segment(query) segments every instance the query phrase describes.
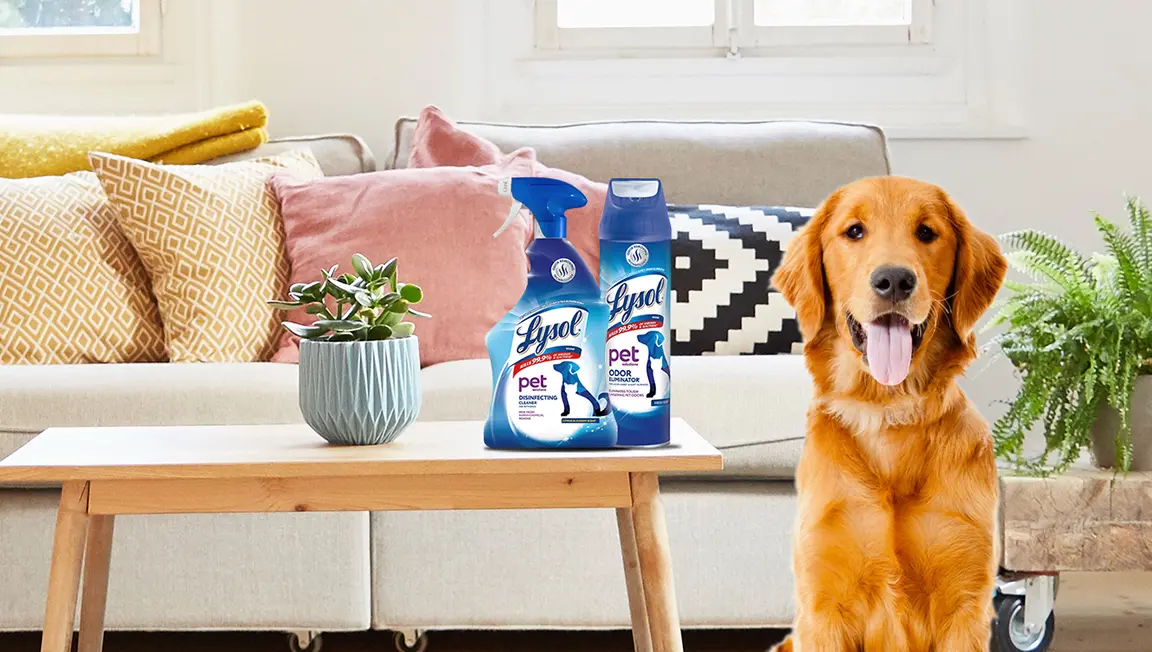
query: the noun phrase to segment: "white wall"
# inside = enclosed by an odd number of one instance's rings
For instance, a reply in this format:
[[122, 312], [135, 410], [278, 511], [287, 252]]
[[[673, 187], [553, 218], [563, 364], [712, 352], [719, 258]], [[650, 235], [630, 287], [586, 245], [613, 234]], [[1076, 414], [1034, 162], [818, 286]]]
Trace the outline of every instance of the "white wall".
[[269, 107], [272, 127], [277, 134], [351, 131], [366, 138], [379, 158], [390, 150], [393, 124], [399, 115], [416, 115], [425, 104], [435, 103], [455, 115], [475, 114], [478, 105], [469, 102], [464, 91], [470, 87], [468, 77], [474, 73], [468, 49], [458, 46], [469, 30], [458, 7], [469, 0], [389, 0], [343, 0], [338, 3], [325, 3], [322, 11], [315, 0], [244, 0], [239, 11], [240, 33], [259, 34], [246, 43], [236, 66], [239, 78], [233, 99], [253, 97], [263, 100]]
[[[1093, 210], [1115, 219], [1123, 219], [1123, 193], [1137, 194], [1152, 202], [1152, 86], [1152, 54], [1147, 47], [1144, 27], [1152, 22], [1152, 4], [1120, 0], [1090, 3], [1060, 1], [1034, 3], [1029, 20], [1031, 47], [1025, 50], [1023, 90], [1029, 138], [1017, 141], [895, 141], [891, 147], [896, 172], [929, 180], [948, 188], [980, 226], [994, 233], [1024, 228], [1046, 229], [1087, 250], [1099, 246], [1090, 214]], [[987, 415], [999, 414], [1000, 408], [991, 402], [1006, 399], [1014, 386], [1010, 366], [1002, 361], [980, 374], [981, 362], [972, 369], [966, 388]]]
[[[994, 231], [1038, 225], [1074, 239], [1092, 234], [1089, 209], [1118, 213], [1122, 191], [1152, 195], [1152, 176], [1146, 160], [1152, 147], [1152, 54], [1144, 41], [1143, 27], [1152, 23], [1152, 3], [1117, 0], [1087, 4], [1068, 0], [1025, 3], [1028, 47], [1023, 49], [1020, 95], [1024, 105], [1025, 139], [896, 139], [891, 146], [896, 173], [922, 177], [946, 186], [965, 204], [974, 219]], [[380, 155], [390, 147], [393, 121], [398, 114], [414, 115], [426, 103], [436, 103], [454, 116], [500, 119], [501, 115], [484, 115], [486, 105], [476, 84], [477, 38], [474, 12], [459, 8], [470, 0], [347, 0], [318, 12], [314, 0], [245, 0], [240, 6], [241, 33], [250, 34], [235, 69], [241, 79], [231, 99], [258, 97], [270, 106], [273, 127], [279, 134], [349, 129], [364, 136]], [[563, 112], [533, 116], [536, 121], [565, 120]]]
[[[996, 38], [1020, 41], [1021, 62], [992, 62], [1019, 67], [1018, 94], [1022, 105], [1026, 139], [893, 140], [891, 147], [896, 172], [933, 181], [949, 189], [979, 225], [992, 232], [1028, 227], [1044, 228], [1088, 248], [1096, 244], [1089, 212], [1094, 209], [1119, 217], [1122, 191], [1152, 197], [1152, 86], [1152, 51], [1147, 46], [1146, 26], [1152, 23], [1152, 3], [1122, 0], [1087, 3], [1072, 0], [1020, 1], [1023, 29], [1004, 34], [989, 26]], [[456, 117], [502, 118], [487, 113], [483, 31], [478, 22], [478, 0], [344, 0], [245, 0], [238, 2], [213, 1], [213, 32], [202, 38], [177, 77], [162, 87], [172, 106], [184, 103], [189, 107], [258, 97], [269, 105], [274, 135], [350, 130], [363, 136], [381, 158], [390, 149], [393, 123], [397, 115], [414, 115], [426, 103], [436, 103]], [[67, 84], [45, 89], [23, 74], [24, 87], [11, 84], [0, 66], [0, 110], [84, 109]], [[967, 383], [982, 408], [1005, 395], [1011, 372], [1000, 364]], [[117, 95], [111, 91], [92, 103], [93, 110], [112, 110], [111, 97], [145, 107], [158, 90], [134, 87]], [[171, 12], [187, 11], [189, 0], [170, 0]], [[538, 122], [566, 119], [563, 114], [531, 116]], [[189, 88], [197, 92], [176, 93], [172, 89]]]

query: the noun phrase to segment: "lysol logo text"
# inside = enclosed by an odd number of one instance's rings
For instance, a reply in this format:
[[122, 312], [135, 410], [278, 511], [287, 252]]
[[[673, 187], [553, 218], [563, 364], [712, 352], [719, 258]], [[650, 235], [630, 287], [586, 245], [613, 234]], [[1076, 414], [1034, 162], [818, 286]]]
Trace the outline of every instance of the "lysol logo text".
[[627, 323], [636, 311], [655, 306], [661, 306], [664, 302], [666, 279], [663, 275], [648, 275], [620, 282], [609, 289], [605, 298], [610, 308], [609, 324]]
[[[532, 316], [519, 324], [515, 332], [521, 339], [515, 347], [517, 354], [523, 354], [534, 348], [533, 354], [540, 355], [552, 344], [569, 339], [582, 337], [584, 319], [586, 314], [585, 310], [558, 310]], [[549, 323], [544, 322], [544, 316], [551, 316], [554, 320], [558, 315], [563, 318]]]

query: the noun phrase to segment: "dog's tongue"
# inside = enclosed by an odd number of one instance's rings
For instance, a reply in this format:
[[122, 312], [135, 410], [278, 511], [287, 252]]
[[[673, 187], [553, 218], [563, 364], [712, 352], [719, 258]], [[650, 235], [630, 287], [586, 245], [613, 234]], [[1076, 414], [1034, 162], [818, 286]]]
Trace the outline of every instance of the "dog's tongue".
[[912, 353], [912, 341], [910, 328], [908, 322], [891, 318], [867, 324], [867, 354], [870, 371], [876, 380], [882, 384], [891, 386], [899, 384], [905, 380], [909, 372]]

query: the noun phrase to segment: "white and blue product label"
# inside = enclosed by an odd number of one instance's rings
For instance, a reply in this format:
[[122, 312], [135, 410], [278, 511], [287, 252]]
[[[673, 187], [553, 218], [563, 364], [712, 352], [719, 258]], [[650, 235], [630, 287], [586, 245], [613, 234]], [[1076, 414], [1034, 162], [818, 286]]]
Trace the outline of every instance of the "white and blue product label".
[[667, 444], [669, 440], [669, 409], [671, 381], [669, 359], [670, 338], [669, 321], [670, 297], [670, 241], [640, 243], [601, 240], [601, 285], [609, 311], [607, 338], [608, 373], [608, 390], [618, 426], [618, 446], [649, 446]]
[[589, 341], [589, 333], [604, 332], [603, 314], [596, 315], [578, 302], [559, 302], [545, 306], [526, 315], [516, 324], [505, 374], [504, 410], [516, 435], [545, 444], [579, 445], [581, 437], [597, 442], [611, 425], [611, 409], [604, 379], [603, 348]]

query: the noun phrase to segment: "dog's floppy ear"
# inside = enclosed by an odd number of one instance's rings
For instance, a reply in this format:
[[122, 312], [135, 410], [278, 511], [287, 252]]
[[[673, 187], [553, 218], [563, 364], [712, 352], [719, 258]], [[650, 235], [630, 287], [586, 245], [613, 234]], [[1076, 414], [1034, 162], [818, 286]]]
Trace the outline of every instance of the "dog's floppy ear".
[[995, 239], [972, 226], [964, 213], [947, 194], [941, 191], [941, 199], [949, 214], [957, 236], [957, 249], [950, 292], [951, 318], [952, 326], [965, 346], [975, 353], [975, 340], [973, 332], [976, 323], [993, 301], [1003, 281], [1007, 268], [1007, 263]]
[[802, 228], [788, 244], [783, 260], [772, 278], [772, 284], [796, 311], [799, 328], [805, 340], [810, 340], [818, 333], [825, 319], [827, 292], [823, 274], [821, 232], [840, 199], [841, 191], [836, 191], [823, 202], [807, 225]]

